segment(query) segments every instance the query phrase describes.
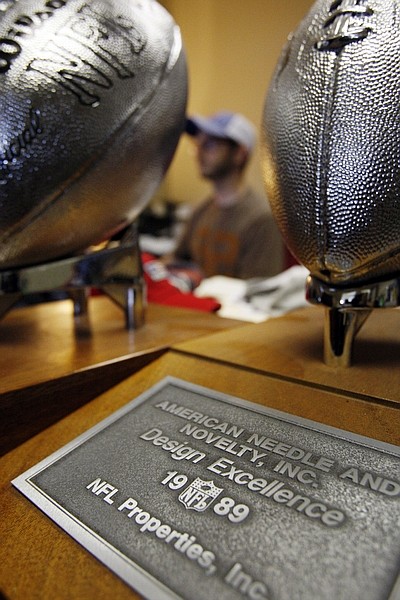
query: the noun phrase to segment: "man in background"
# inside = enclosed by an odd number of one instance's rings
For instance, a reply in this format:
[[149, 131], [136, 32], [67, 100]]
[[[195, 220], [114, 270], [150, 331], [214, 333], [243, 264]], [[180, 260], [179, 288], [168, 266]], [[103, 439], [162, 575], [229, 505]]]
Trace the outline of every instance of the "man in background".
[[200, 269], [200, 277], [209, 277], [217, 275], [243, 279], [274, 276], [282, 270], [282, 242], [265, 197], [259, 195], [246, 184], [245, 172], [256, 142], [255, 128], [243, 115], [229, 112], [220, 112], [208, 118], [198, 116], [187, 119], [186, 133], [193, 137], [200, 174], [212, 184], [211, 195], [195, 208], [173, 255], [164, 258], [164, 263], [173, 267], [184, 266], [185, 263], [193, 263]]

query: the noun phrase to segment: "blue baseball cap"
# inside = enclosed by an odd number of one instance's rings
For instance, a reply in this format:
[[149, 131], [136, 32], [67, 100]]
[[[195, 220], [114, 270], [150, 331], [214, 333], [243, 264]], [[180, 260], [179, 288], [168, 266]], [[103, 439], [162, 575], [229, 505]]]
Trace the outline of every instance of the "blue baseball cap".
[[238, 113], [225, 111], [219, 112], [209, 117], [205, 117], [197, 115], [188, 118], [186, 124], [186, 131], [190, 136], [195, 136], [200, 132], [219, 138], [232, 140], [238, 144], [244, 146], [250, 153], [253, 149], [256, 142], [256, 130], [253, 124], [245, 117]]

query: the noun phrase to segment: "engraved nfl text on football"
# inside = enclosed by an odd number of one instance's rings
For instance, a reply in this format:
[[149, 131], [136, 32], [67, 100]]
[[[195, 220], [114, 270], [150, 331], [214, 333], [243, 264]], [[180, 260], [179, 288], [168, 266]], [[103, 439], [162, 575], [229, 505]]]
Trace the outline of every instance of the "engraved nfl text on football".
[[262, 125], [263, 167], [265, 187], [282, 234], [295, 257], [320, 279], [338, 285], [350, 282], [378, 279], [400, 271], [400, 0], [317, 0], [289, 40], [280, 58], [266, 96]]
[[3, 0], [0, 8], [0, 268], [37, 263], [80, 251], [107, 238], [133, 220], [146, 205], [159, 185], [170, 163], [184, 127], [187, 95], [187, 77], [186, 62], [179, 28], [166, 10], [154, 0]]

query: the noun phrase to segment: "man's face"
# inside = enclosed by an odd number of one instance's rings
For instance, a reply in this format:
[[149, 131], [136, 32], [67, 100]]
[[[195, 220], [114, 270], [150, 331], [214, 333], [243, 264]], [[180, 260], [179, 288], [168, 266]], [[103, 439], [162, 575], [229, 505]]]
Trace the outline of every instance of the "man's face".
[[197, 158], [201, 175], [206, 178], [212, 180], [217, 180], [222, 178], [231, 173], [232, 171], [237, 169], [237, 146], [229, 140], [214, 137], [200, 132], [195, 139], [197, 151]]

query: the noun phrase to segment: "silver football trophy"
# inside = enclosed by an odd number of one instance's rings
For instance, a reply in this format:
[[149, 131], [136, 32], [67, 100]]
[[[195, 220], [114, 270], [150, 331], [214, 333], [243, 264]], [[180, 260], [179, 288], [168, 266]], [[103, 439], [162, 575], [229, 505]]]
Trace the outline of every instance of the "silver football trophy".
[[310, 272], [306, 287], [308, 301], [326, 306], [325, 361], [328, 365], [347, 366], [351, 363], [354, 336], [373, 309], [399, 306], [400, 238], [400, 11], [400, 2], [396, 0], [317, 0], [296, 31], [291, 35], [281, 56], [267, 94], [263, 118], [263, 164], [265, 184], [278, 225], [291, 252]]
[[[125, 236], [118, 247], [104, 245], [132, 224], [154, 194], [170, 163], [185, 123], [187, 88], [186, 62], [179, 28], [164, 8], [154, 0], [28, 0], [5, 0], [0, 8], [0, 316], [25, 294], [47, 290], [65, 290], [73, 296], [76, 312], [84, 311], [85, 297], [81, 290], [92, 285], [103, 289], [130, 313], [132, 295], [141, 298], [142, 277], [140, 256], [136, 238]], [[127, 326], [140, 322], [139, 315], [127, 314]]]

